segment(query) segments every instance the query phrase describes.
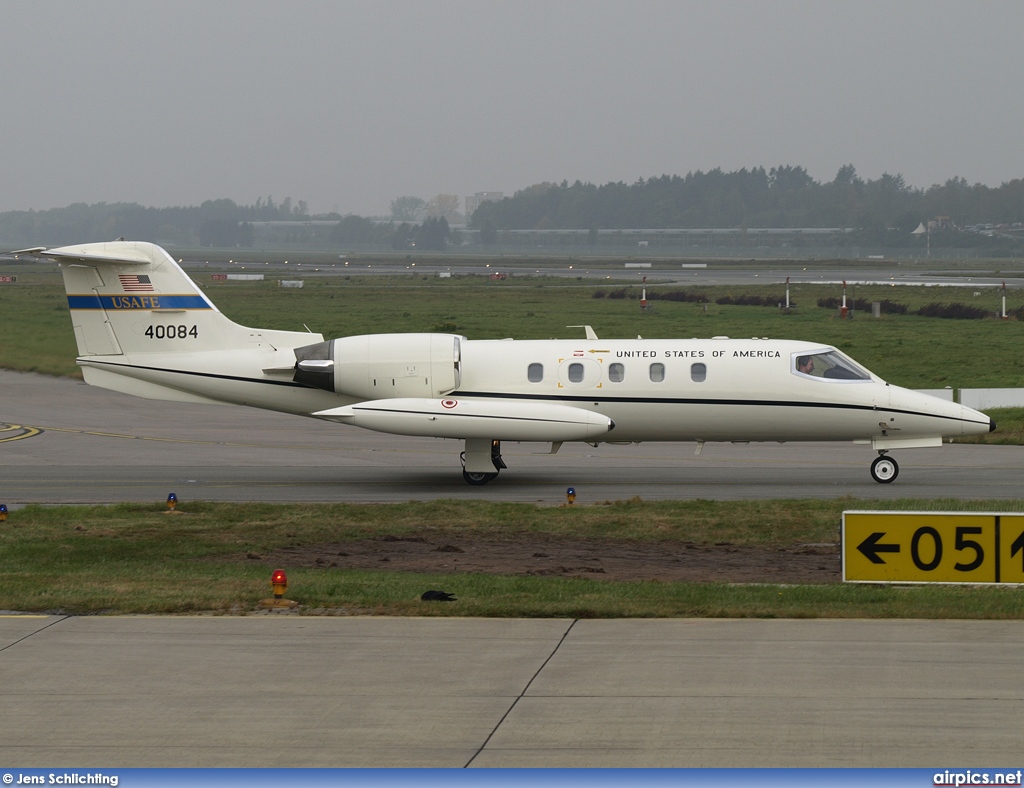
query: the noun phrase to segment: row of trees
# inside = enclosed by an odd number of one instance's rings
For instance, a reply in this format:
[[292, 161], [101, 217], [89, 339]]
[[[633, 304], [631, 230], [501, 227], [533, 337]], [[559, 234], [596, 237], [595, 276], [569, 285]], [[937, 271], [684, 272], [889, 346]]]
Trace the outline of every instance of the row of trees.
[[294, 204], [290, 197], [277, 204], [271, 196], [259, 198], [254, 205], [240, 205], [229, 199], [208, 200], [197, 206], [161, 208], [149, 208], [133, 203], [104, 203], [89, 205], [83, 203], [42, 211], [13, 211], [0, 213], [0, 242], [9, 245], [54, 245], [109, 240], [121, 236], [128, 238], [154, 240], [185, 246], [251, 246], [255, 234], [251, 222], [317, 219], [341, 220], [339, 213], [310, 217], [306, 201], [301, 200]]
[[401, 196], [391, 202], [391, 220], [397, 222], [416, 222], [424, 218], [443, 219], [450, 224], [461, 222], [464, 218], [459, 211], [460, 205], [460, 199], [457, 195], [439, 194], [427, 201], [415, 196]]
[[414, 248], [431, 251], [442, 251], [451, 243], [461, 243], [461, 235], [452, 231], [446, 219], [429, 217], [420, 224], [405, 222], [377, 222], [360, 216], [350, 215], [340, 220], [337, 226], [331, 231], [331, 241], [338, 245], [367, 245], [388, 246], [396, 250], [410, 249]]
[[980, 184], [970, 185], [961, 177], [925, 189], [908, 187], [901, 175], [884, 174], [876, 180], [863, 180], [852, 165], [845, 165], [830, 182], [815, 182], [803, 167], [753, 168], [724, 173], [721, 169], [640, 180], [632, 184], [618, 182], [601, 185], [580, 182], [544, 183], [531, 186], [501, 201], [483, 203], [471, 217], [470, 227], [481, 230], [490, 225], [497, 229], [681, 228], [828, 227], [857, 228], [874, 234], [892, 229], [909, 234], [926, 218], [946, 217], [959, 228], [981, 223], [1006, 224], [1024, 221], [1024, 180], [1016, 179], [993, 188]]
[[[289, 199], [276, 206], [270, 197], [251, 206], [240, 206], [229, 200], [206, 201], [197, 207], [155, 209], [133, 204], [76, 204], [63, 209], [0, 213], [0, 250], [39, 245], [48, 246], [110, 240], [120, 236], [186, 247], [251, 248], [257, 240], [259, 222], [293, 221], [298, 229], [294, 237], [285, 232], [286, 242], [319, 246], [383, 246], [398, 250], [409, 249], [443, 250], [449, 245], [462, 243], [462, 234], [452, 231], [445, 217], [428, 217], [421, 222], [384, 222], [354, 215], [329, 214], [309, 216], [303, 200], [293, 207]], [[289, 225], [271, 227], [279, 239]]]
[[[420, 200], [424, 209], [440, 209], [442, 213], [419, 220], [384, 222], [355, 215], [342, 216], [337, 213], [310, 215], [305, 201], [292, 202], [289, 197], [277, 205], [271, 197], [258, 199], [254, 205], [240, 205], [229, 199], [205, 201], [199, 207], [149, 208], [131, 203], [75, 204], [67, 207], [42, 211], [16, 211], [0, 213], [0, 249], [40, 245], [48, 246], [109, 240], [121, 236], [132, 239], [143, 239], [185, 247], [249, 248], [256, 244], [259, 222], [295, 222], [302, 231], [292, 241], [320, 246], [333, 245], [371, 245], [388, 247], [398, 250], [410, 248], [441, 250], [450, 244], [461, 243], [462, 235], [453, 232], [443, 211], [451, 211], [453, 196], [440, 195], [429, 202]], [[307, 221], [320, 226], [306, 228]], [[282, 228], [276, 227], [276, 235], [281, 236]], [[411, 215], [418, 218], [420, 211], [414, 210]], [[323, 222], [336, 222], [333, 228]]]
[[[921, 222], [945, 216], [949, 221], [936, 222], [931, 237], [932, 245], [1018, 249], [1024, 220], [1024, 179], [1014, 179], [994, 188], [956, 178], [924, 190], [908, 186], [900, 175], [885, 174], [874, 180], [861, 179], [852, 165], [843, 166], [830, 182], [817, 182], [801, 167], [756, 168], [727, 172], [721, 170], [597, 185], [586, 183], [539, 183], [502, 200], [482, 203], [470, 219], [470, 227], [484, 246], [515, 241], [505, 230], [577, 229], [587, 231], [587, 243], [598, 244], [598, 229], [693, 228], [785, 228], [818, 227], [853, 228], [854, 232], [835, 236], [836, 245], [924, 246], [923, 237], [910, 235]], [[210, 200], [191, 207], [150, 208], [128, 203], [75, 204], [58, 210], [0, 212], [0, 248], [107, 240], [121, 236], [181, 246], [248, 247], [259, 241], [259, 223], [289, 221], [306, 228], [296, 241], [321, 246], [329, 244], [368, 244], [395, 248], [442, 249], [463, 239], [450, 225], [460, 219], [458, 196], [440, 194], [428, 201], [406, 195], [393, 201], [391, 222], [333, 213], [310, 216], [306, 201], [275, 203], [272, 197], [260, 197], [253, 205], [240, 205], [229, 199]]]

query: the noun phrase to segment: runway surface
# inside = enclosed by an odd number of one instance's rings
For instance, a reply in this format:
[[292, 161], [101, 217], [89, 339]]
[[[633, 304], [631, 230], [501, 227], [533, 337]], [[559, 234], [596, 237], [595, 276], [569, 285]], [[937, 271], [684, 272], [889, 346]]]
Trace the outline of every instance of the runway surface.
[[407, 767], [837, 767], [1016, 768], [1024, 743], [1019, 717], [1024, 622], [829, 621], [825, 620], [533, 620], [322, 618], [269, 615], [256, 617], [0, 617], [0, 763], [13, 767]]
[[[832, 262], [824, 265], [816, 261], [776, 259], [746, 260], [724, 259], [699, 261], [704, 268], [683, 267], [695, 265], [653, 257], [623, 257], [571, 259], [553, 263], [550, 258], [538, 259], [534, 264], [517, 257], [508, 260], [496, 259], [490, 264], [477, 261], [452, 260], [436, 261], [428, 257], [417, 258], [415, 264], [354, 261], [350, 263], [287, 265], [282, 262], [244, 265], [245, 273], [263, 273], [269, 277], [287, 274], [309, 278], [339, 276], [435, 276], [443, 272], [487, 276], [498, 271], [510, 275], [512, 285], [518, 279], [533, 277], [627, 281], [647, 277], [648, 281], [662, 285], [669, 282], [685, 286], [780, 284], [789, 279], [792, 284], [836, 284], [846, 281], [849, 285], [876, 284], [939, 287], [945, 286], [998, 288], [1004, 285], [1011, 289], [1024, 288], [1024, 277], [998, 275], [991, 270], [977, 269], [944, 261], [934, 262], [893, 260], [868, 264], [859, 259], [846, 264]], [[225, 264], [185, 260], [184, 269], [199, 280], [212, 271], [225, 271]], [[648, 263], [652, 268], [625, 268], [626, 258], [633, 265]]]
[[902, 466], [899, 478], [889, 486], [871, 481], [867, 467], [876, 454], [867, 447], [847, 444], [709, 444], [695, 457], [695, 444], [646, 444], [625, 446], [566, 444], [557, 455], [546, 454], [547, 444], [503, 444], [503, 453], [509, 468], [487, 487], [472, 487], [463, 483], [459, 461], [461, 441], [391, 436], [315, 420], [232, 406], [194, 405], [144, 400], [91, 387], [79, 382], [0, 370], [0, 501], [10, 506], [28, 503], [88, 503], [165, 500], [170, 491], [183, 500], [251, 501], [386, 502], [446, 498], [563, 503], [567, 486], [576, 488], [578, 504], [640, 497], [644, 499], [750, 499], [815, 497], [1005, 499], [1024, 498], [1024, 447], [954, 445], [892, 453]]

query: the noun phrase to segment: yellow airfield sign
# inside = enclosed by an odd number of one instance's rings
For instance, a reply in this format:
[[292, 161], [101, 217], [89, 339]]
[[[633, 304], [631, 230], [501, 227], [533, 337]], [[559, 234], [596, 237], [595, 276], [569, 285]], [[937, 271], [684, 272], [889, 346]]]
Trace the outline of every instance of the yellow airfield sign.
[[1024, 513], [979, 513], [848, 511], [843, 513], [842, 537], [843, 582], [1024, 584]]

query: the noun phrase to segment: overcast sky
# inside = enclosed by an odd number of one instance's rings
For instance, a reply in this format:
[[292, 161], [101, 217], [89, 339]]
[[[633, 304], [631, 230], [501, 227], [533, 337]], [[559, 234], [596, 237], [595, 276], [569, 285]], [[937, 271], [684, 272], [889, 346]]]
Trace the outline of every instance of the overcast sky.
[[849, 162], [864, 179], [900, 172], [908, 184], [923, 188], [955, 176], [995, 186], [1024, 174], [1024, 3], [951, 0], [774, 0], [770, 2], [609, 0], [398, 0], [301, 2], [204, 0], [80, 2], [0, 0], [0, 210], [57, 208], [76, 202], [136, 202], [151, 206], [191, 205], [222, 196], [248, 205], [261, 196], [307, 201], [312, 212], [387, 214], [394, 197], [502, 191], [508, 194], [539, 181], [622, 181], [701, 170], [800, 164], [821, 182]]

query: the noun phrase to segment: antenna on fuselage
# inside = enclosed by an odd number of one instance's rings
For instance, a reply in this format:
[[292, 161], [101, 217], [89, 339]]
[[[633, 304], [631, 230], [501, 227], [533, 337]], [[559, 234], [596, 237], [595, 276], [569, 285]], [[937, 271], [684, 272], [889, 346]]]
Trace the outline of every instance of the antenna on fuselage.
[[588, 340], [597, 340], [598, 338], [596, 333], [590, 325], [572, 325], [570, 326], [565, 326], [568, 328], [583, 328], [585, 331], [585, 335]]

